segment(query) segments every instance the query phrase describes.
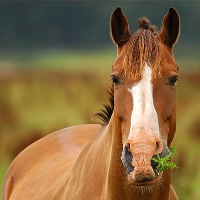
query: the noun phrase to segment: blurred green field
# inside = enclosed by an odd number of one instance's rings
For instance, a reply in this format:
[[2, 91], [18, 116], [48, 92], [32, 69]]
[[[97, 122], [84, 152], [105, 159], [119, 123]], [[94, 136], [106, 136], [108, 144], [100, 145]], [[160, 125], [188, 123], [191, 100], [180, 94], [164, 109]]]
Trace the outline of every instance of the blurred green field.
[[[93, 114], [102, 108], [102, 104], [106, 102], [106, 89], [110, 79], [109, 74], [111, 70], [111, 66], [115, 58], [115, 51], [109, 51], [89, 52], [78, 53], [74, 52], [59, 52], [61, 51], [43, 53], [39, 52], [35, 53], [28, 52], [24, 53], [13, 53], [13, 56], [1, 55], [0, 60], [0, 139], [1, 143], [0, 148], [0, 185], [2, 185], [2, 181], [9, 164], [19, 152], [29, 144], [45, 135], [68, 126], [92, 122]], [[197, 60], [187, 60], [187, 62], [181, 62], [181, 57], [177, 59], [180, 64], [181, 77], [177, 88], [177, 132], [173, 144], [176, 150], [174, 160], [180, 168], [173, 173], [173, 183], [180, 199], [185, 200], [191, 199], [196, 200], [200, 199], [200, 192], [199, 188], [200, 180], [200, 157], [198, 156], [200, 149], [200, 67]], [[186, 68], [190, 64], [190, 69]]]

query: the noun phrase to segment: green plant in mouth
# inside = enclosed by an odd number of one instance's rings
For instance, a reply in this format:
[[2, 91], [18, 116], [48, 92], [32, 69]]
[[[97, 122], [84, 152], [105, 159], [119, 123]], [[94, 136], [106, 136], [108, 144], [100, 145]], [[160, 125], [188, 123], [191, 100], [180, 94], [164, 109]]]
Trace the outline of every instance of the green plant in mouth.
[[166, 156], [162, 158], [159, 154], [157, 154], [157, 158], [151, 158], [151, 160], [152, 160], [157, 163], [158, 163], [157, 167], [156, 168], [156, 172], [158, 175], [163, 171], [170, 169], [176, 169], [177, 167], [175, 163], [171, 161], [171, 158], [175, 151], [175, 148], [173, 147], [171, 147], [170, 150]]

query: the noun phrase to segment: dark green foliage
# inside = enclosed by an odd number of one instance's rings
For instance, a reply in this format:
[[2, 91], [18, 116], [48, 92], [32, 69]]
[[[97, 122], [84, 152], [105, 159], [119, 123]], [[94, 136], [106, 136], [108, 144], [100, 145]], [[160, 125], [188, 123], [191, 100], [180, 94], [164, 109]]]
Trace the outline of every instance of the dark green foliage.
[[[147, 17], [160, 29], [162, 17], [167, 13], [169, 7], [172, 6], [176, 8], [181, 17], [181, 36], [179, 42], [183, 49], [186, 49], [187, 44], [196, 44], [190, 47], [196, 46], [199, 39], [199, 34], [200, 28], [199, 24], [200, 12], [200, 4], [198, 1], [172, 2], [165, 1], [164, 3], [161, 1], [136, 1], [132, 2], [126, 1], [117, 2], [105, 1], [101, 2], [95, 1], [74, 2], [70, 1], [52, 1], [48, 2], [44, 1], [0, 1], [0, 22], [1, 26], [0, 31], [0, 38], [1, 50], [5, 50], [43, 48], [76, 48], [100, 48], [113, 45], [109, 37], [109, 22], [112, 11], [118, 6], [120, 6], [130, 22], [131, 33], [135, 32], [138, 28], [138, 24], [137, 19], [143, 16]], [[189, 51], [193, 53], [195, 51], [191, 50]]]

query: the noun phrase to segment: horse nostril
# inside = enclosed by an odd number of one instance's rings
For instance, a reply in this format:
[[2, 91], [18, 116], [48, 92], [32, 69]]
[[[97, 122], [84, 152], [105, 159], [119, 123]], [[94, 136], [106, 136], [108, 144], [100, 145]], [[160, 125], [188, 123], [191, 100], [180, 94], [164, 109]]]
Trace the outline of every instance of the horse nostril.
[[132, 153], [128, 150], [128, 148], [125, 144], [122, 152], [121, 161], [122, 159], [122, 164], [123, 164], [127, 174], [130, 174], [134, 169], [134, 167], [132, 165], [132, 161], [133, 157]]
[[157, 154], [161, 153], [163, 149], [163, 144], [161, 140], [159, 139], [158, 139], [155, 144], [156, 145], [156, 149], [155, 150], [154, 155]]
[[130, 152], [127, 146], [125, 146], [124, 150], [124, 154], [125, 160], [131, 164], [133, 157], [132, 153]]
[[126, 146], [128, 151], [130, 151], [130, 143], [127, 143]]
[[159, 147], [159, 142], [156, 142], [156, 149], [160, 148]]

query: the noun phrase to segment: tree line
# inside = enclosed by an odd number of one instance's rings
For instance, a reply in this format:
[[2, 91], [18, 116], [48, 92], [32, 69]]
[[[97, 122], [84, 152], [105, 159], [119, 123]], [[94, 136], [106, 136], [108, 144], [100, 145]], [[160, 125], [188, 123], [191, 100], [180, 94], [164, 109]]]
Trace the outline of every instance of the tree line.
[[137, 19], [142, 16], [146, 16], [160, 29], [163, 16], [165, 15], [169, 7], [172, 6], [176, 8], [180, 14], [181, 18], [181, 43], [199, 45], [200, 25], [200, 2], [183, 1], [178, 2], [166, 1], [144, 1], [122, 2], [118, 3], [114, 2], [84, 1], [73, 2], [57, 1], [40, 1], [35, 2], [31, 1], [5, 1], [0, 3], [0, 50], [26, 49], [45, 48], [63, 48], [68, 49], [81, 48], [85, 49], [94, 48], [99, 48], [108, 47], [112, 45], [109, 34], [109, 24], [110, 16], [115, 7], [120, 6], [130, 22], [130, 28], [132, 32], [136, 31], [138, 27]]

